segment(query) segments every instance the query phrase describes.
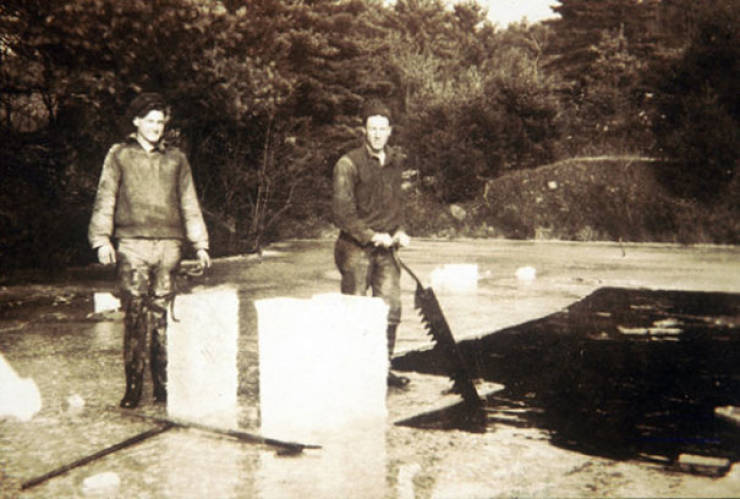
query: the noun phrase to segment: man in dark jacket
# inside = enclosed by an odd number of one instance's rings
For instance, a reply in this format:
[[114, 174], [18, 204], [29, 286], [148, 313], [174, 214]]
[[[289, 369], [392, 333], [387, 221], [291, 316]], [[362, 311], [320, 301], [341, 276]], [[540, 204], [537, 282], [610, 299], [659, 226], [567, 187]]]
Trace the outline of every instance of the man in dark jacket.
[[[168, 116], [168, 107], [160, 95], [155, 93], [143, 93], [132, 101], [128, 111], [136, 131], [123, 142], [113, 145], [106, 156], [103, 166], [88, 232], [88, 239], [102, 264], [116, 264], [122, 303], [125, 314], [124, 354], [126, 390], [120, 407], [133, 408], [139, 404], [146, 358], [148, 331], [151, 331], [150, 362], [155, 400], [164, 403], [167, 397], [166, 384], [166, 309], [173, 292], [173, 272], [180, 263], [183, 240], [192, 243], [202, 267], [209, 268], [208, 236], [197, 197], [188, 160], [178, 148], [165, 144], [163, 136]], [[112, 245], [117, 241], [117, 251]]]
[[[403, 229], [404, 217], [401, 188], [402, 178], [401, 156], [398, 152], [387, 146], [391, 133], [391, 114], [388, 107], [380, 101], [372, 100], [365, 107], [363, 114], [364, 144], [341, 157], [335, 166], [333, 177], [333, 208], [334, 222], [341, 231], [335, 245], [335, 262], [341, 274], [341, 290], [343, 294], [364, 295], [370, 287], [373, 296], [381, 297], [389, 307], [387, 334], [389, 359], [393, 353], [398, 325], [401, 317], [400, 280], [400, 269], [394, 260], [393, 252], [396, 247], [407, 246], [411, 240]], [[408, 379], [388, 372], [388, 385], [394, 387], [402, 387], [408, 383]]]

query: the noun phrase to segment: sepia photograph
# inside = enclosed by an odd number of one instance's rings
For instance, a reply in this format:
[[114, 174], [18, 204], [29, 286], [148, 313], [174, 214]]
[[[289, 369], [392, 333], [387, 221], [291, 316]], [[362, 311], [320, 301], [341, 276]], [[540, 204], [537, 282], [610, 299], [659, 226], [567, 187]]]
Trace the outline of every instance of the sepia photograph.
[[403, 499], [740, 497], [740, 158], [740, 1], [726, 0], [3, 0], [0, 14], [0, 498], [30, 498]]

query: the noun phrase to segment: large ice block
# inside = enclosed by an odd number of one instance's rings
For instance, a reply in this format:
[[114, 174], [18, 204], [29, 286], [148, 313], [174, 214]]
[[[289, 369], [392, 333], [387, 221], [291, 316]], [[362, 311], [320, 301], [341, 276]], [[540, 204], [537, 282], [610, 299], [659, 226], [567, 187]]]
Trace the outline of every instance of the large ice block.
[[168, 317], [168, 392], [167, 413], [172, 418], [224, 427], [236, 427], [238, 375], [237, 366], [237, 345], [239, 329], [239, 304], [237, 290], [229, 287], [221, 287], [193, 291], [176, 297], [172, 313]]
[[386, 331], [388, 307], [381, 299], [337, 294], [315, 295], [312, 299], [278, 298], [255, 301], [258, 317], [261, 425], [263, 434], [276, 438], [301, 441], [316, 441], [349, 427], [384, 425], [387, 414], [385, 403], [388, 365]]

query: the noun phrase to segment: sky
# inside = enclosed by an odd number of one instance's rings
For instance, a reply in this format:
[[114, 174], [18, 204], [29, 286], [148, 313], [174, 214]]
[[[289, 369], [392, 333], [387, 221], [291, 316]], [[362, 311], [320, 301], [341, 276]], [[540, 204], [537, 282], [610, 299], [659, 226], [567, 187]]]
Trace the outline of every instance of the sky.
[[509, 23], [521, 21], [525, 16], [530, 24], [535, 23], [541, 20], [548, 18], [556, 17], [556, 14], [549, 7], [560, 3], [556, 0], [477, 0], [480, 4], [488, 9], [489, 13], [489, 19], [500, 26], [501, 28], [505, 28]]

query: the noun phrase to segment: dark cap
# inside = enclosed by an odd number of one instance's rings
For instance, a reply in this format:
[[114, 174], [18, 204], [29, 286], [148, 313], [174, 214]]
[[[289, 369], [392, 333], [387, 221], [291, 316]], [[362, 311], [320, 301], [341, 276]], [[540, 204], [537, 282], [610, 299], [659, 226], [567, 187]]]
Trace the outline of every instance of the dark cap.
[[163, 97], [159, 93], [151, 92], [145, 92], [135, 97], [129, 105], [127, 114], [130, 119], [146, 116], [151, 110], [159, 110], [168, 115], [168, 107]]
[[372, 116], [383, 116], [388, 118], [389, 124], [392, 120], [391, 112], [388, 106], [378, 99], [374, 98], [369, 100], [364, 104], [362, 113], [363, 125], [367, 123], [367, 119]]

